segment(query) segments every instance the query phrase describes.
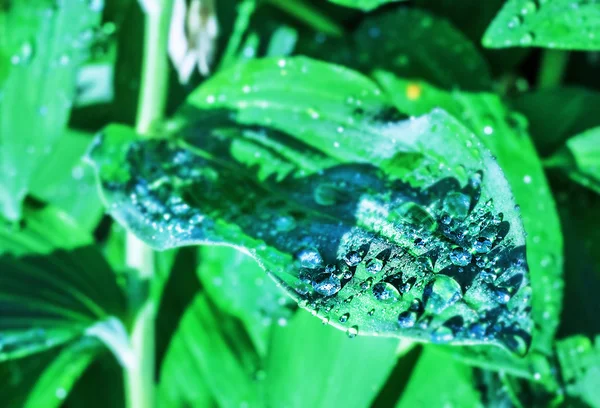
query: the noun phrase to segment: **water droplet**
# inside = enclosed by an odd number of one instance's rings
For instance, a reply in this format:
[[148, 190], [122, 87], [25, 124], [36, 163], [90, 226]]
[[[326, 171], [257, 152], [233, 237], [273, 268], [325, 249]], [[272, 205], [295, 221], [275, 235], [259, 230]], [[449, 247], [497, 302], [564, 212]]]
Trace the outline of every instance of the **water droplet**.
[[358, 252], [354, 251], [350, 251], [345, 255], [344, 260], [348, 266], [352, 267], [357, 265], [362, 261], [362, 257], [361, 256]]
[[454, 334], [451, 328], [450, 328], [446, 326], [440, 326], [433, 332], [431, 338], [433, 343], [447, 343], [453, 340], [454, 338]]
[[369, 316], [373, 316], [375, 312], [375, 309], [372, 309], [368, 311], [367, 315]]
[[497, 303], [505, 304], [509, 302], [511, 297], [510, 293], [506, 288], [498, 287], [500, 288], [496, 288], [494, 292], [496, 300], [499, 302]]
[[454, 265], [462, 266], [466, 266], [470, 263], [472, 259], [472, 255], [467, 251], [460, 247], [456, 247], [451, 251], [449, 256], [451, 261]]
[[361, 289], [366, 290], [370, 288], [372, 284], [373, 280], [373, 278], [368, 278], [360, 284]]
[[384, 265], [383, 261], [377, 258], [371, 258], [366, 264], [366, 269], [369, 273], [376, 274], [381, 271]]
[[375, 298], [379, 301], [386, 303], [393, 303], [398, 301], [401, 296], [399, 292], [391, 283], [385, 282], [379, 282], [374, 285], [372, 291]]
[[357, 336], [358, 334], [358, 326], [355, 325], [355, 326], [350, 327], [347, 332], [347, 334], [349, 338], [353, 338]]
[[523, 178], [524, 183], [526, 184], [530, 184], [532, 180], [532, 179], [530, 175], [525, 175]]
[[535, 2], [533, 1], [527, 1], [523, 6], [521, 10], [521, 14], [524, 15], [535, 13], [537, 9], [537, 6]]
[[462, 296], [462, 291], [460, 286], [457, 281], [452, 278], [445, 275], [438, 275], [431, 286], [428, 288], [430, 292], [427, 300], [426, 307], [426, 311], [436, 314], [440, 313], [458, 301]]
[[64, 400], [67, 396], [67, 391], [63, 388], [58, 388], [55, 393], [56, 398], [57, 398], [60, 400]]
[[445, 198], [443, 202], [443, 207], [444, 211], [452, 217], [457, 219], [462, 220], [467, 216], [471, 204], [471, 200], [466, 194], [460, 193], [449, 193]]
[[291, 231], [296, 228], [296, 223], [294, 217], [290, 216], [282, 216], [276, 219], [275, 225], [276, 229], [280, 232], [287, 232]]
[[524, 33], [520, 40], [520, 43], [523, 45], [528, 45], [532, 43], [534, 39], [534, 34], [530, 32]]
[[350, 314], [349, 313], [345, 313], [340, 316], [339, 321], [342, 323], [346, 323], [348, 320], [350, 316]]
[[322, 264], [323, 260], [321, 255], [317, 249], [313, 248], [305, 248], [296, 253], [296, 259], [298, 259], [303, 267], [312, 268], [316, 268]]
[[401, 328], [411, 328], [416, 324], [417, 318], [417, 313], [413, 311], [407, 311], [400, 313], [398, 317], [398, 323]]
[[492, 242], [486, 237], [479, 237], [474, 241], [473, 246], [473, 250], [477, 253], [486, 253], [490, 251], [492, 247]]
[[324, 296], [331, 296], [335, 294], [340, 291], [341, 287], [341, 283], [339, 279], [335, 275], [326, 273], [322, 273], [317, 276], [312, 283], [313, 289], [320, 294]]

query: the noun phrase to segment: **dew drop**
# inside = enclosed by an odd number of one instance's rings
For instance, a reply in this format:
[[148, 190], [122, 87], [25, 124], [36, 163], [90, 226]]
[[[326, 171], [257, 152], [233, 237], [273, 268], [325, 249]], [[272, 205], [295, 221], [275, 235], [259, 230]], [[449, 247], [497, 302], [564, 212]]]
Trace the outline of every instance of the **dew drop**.
[[394, 303], [398, 301], [401, 296], [399, 292], [391, 283], [387, 282], [379, 282], [374, 285], [372, 291], [374, 296], [378, 301], [386, 303]]
[[430, 292], [426, 307], [426, 311], [436, 314], [440, 313], [458, 301], [462, 296], [461, 288], [457, 281], [452, 278], [445, 275], [438, 275], [430, 287]]
[[349, 313], [345, 313], [340, 316], [339, 321], [342, 323], [346, 323], [348, 320], [350, 316], [350, 314]]
[[345, 261], [347, 265], [351, 267], [356, 266], [362, 261], [362, 257], [361, 256], [358, 252], [354, 251], [350, 251], [345, 255], [344, 260]]
[[371, 258], [366, 264], [366, 269], [369, 273], [376, 274], [382, 270], [384, 265], [383, 261], [377, 258]]
[[353, 338], [357, 336], [358, 334], [358, 326], [355, 325], [355, 326], [350, 327], [347, 332], [347, 336], [350, 338]]
[[401, 313], [400, 313], [398, 317], [398, 323], [401, 328], [412, 328], [416, 324], [417, 318], [417, 313], [413, 311], [405, 311]]
[[460, 247], [456, 247], [451, 251], [449, 256], [451, 261], [454, 265], [462, 266], [466, 266], [470, 263], [472, 259], [472, 255], [467, 251]]
[[340, 291], [341, 287], [341, 283], [339, 279], [335, 275], [327, 273], [322, 273], [317, 276], [312, 283], [313, 289], [320, 294], [324, 296], [331, 296], [335, 294]]

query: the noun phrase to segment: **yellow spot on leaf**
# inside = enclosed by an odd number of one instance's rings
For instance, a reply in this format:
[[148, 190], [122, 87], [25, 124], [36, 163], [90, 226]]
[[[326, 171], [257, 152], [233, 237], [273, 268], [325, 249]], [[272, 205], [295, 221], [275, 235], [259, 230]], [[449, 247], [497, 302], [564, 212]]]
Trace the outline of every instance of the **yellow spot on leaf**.
[[406, 95], [409, 100], [414, 100], [418, 99], [421, 95], [422, 89], [420, 85], [416, 84], [412, 83], [414, 84], [409, 84], [406, 89]]

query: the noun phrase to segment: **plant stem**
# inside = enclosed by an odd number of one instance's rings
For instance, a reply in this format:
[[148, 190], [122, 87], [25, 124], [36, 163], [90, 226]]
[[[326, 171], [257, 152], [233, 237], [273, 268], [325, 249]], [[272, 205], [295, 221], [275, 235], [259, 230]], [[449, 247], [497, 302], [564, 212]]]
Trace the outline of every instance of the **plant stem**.
[[[155, 382], [154, 378], [155, 366], [154, 356], [155, 350], [154, 338], [155, 334], [156, 298], [154, 291], [154, 255], [152, 250], [132, 234], [128, 233], [126, 241], [126, 249], [127, 265], [138, 272], [138, 279], [147, 281], [151, 288], [148, 297], [137, 311], [130, 339], [135, 361], [125, 372], [125, 383], [128, 408], [151, 408], [155, 406]], [[169, 28], [174, 0], [141, 0], [145, 7], [145, 25], [143, 59], [141, 85], [136, 124], [136, 132], [143, 137], [148, 137], [153, 124], [163, 118], [165, 110], [168, 82], [168, 62], [167, 53]]]
[[555, 50], [548, 49], [543, 52], [542, 57], [541, 65], [538, 77], [538, 88], [542, 89], [545, 88], [549, 88], [557, 86], [561, 84], [569, 58], [569, 51]]

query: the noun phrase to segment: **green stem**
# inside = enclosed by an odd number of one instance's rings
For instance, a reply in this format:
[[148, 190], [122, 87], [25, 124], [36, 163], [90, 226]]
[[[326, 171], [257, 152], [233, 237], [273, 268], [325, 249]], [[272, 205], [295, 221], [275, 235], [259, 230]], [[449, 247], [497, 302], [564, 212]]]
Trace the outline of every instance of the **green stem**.
[[[151, 289], [148, 297], [137, 310], [130, 338], [134, 361], [125, 373], [125, 384], [128, 408], [151, 408], [155, 406], [155, 382], [154, 377], [155, 367], [154, 354], [155, 320], [157, 307], [153, 291], [154, 283], [154, 255], [152, 250], [132, 234], [128, 233], [126, 243], [127, 266], [138, 272], [138, 278], [149, 282]], [[168, 84], [168, 60], [167, 53], [169, 28], [174, 0], [142, 0], [146, 7], [143, 59], [141, 79], [141, 86], [135, 131], [143, 137], [148, 137], [154, 123], [164, 118]]]
[[555, 50], [548, 49], [543, 52], [542, 57], [541, 65], [538, 77], [538, 88], [542, 89], [554, 87], [560, 85], [562, 81], [569, 59], [569, 51]]

